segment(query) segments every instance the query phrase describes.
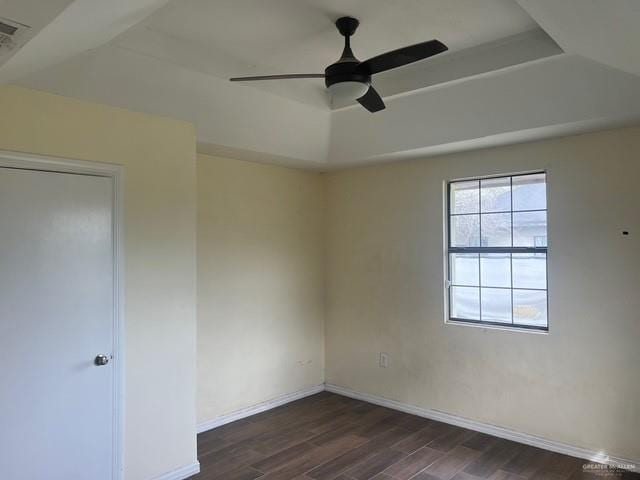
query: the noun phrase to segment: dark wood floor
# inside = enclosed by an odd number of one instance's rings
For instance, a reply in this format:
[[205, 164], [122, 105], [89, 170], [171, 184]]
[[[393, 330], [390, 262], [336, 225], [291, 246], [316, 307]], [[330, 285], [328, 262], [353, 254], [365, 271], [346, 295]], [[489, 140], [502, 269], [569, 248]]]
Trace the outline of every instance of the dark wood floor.
[[[191, 478], [201, 480], [251, 480], [259, 478], [263, 480], [365, 480], [477, 480], [481, 479], [502, 480], [606, 480], [604, 475], [583, 471], [584, 461], [442, 423], [418, 417], [333, 394], [324, 392], [198, 435], [198, 448], [201, 473]], [[615, 478], [640, 480], [640, 475], [616, 472]]]

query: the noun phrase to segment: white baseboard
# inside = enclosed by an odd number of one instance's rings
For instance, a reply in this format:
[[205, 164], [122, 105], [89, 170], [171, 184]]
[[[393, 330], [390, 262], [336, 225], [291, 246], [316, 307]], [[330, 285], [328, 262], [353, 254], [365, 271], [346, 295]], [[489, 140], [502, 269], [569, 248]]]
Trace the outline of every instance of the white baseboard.
[[201, 433], [218, 427], [274, 408], [311, 395], [316, 394], [325, 390], [324, 384], [320, 384], [315, 386], [280, 396], [221, 416], [211, 420], [201, 423], [197, 425], [197, 432]]
[[326, 384], [325, 390], [338, 394], [396, 410], [465, 428], [547, 450], [575, 457], [636, 471], [640, 470], [640, 460], [633, 460], [612, 456], [599, 452], [563, 443], [489, 424], [430, 409], [410, 405], [378, 396], [358, 392], [332, 384]]
[[171, 471], [154, 478], [154, 480], [183, 480], [200, 472], [200, 463], [198, 461], [194, 462], [194, 463], [180, 467]]

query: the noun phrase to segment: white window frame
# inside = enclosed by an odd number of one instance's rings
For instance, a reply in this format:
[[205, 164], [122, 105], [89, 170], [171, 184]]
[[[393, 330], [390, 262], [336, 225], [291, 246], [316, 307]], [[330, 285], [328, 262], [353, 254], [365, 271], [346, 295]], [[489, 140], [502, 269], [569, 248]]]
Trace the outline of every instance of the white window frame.
[[[548, 194], [549, 176], [548, 171], [541, 169], [528, 171], [475, 176], [445, 180], [443, 184], [443, 216], [444, 220], [443, 227], [443, 252], [444, 292], [444, 323], [451, 325], [529, 333], [547, 335], [550, 329], [549, 294], [549, 270], [550, 246], [548, 216]], [[547, 312], [547, 323], [545, 327], [467, 319], [451, 318], [451, 306], [450, 253], [465, 252], [464, 248], [450, 247], [450, 220], [451, 216], [450, 193], [450, 185], [458, 182], [479, 181], [489, 179], [510, 178], [537, 174], [545, 174], [545, 196], [547, 200], [547, 247], [502, 247], [495, 249], [512, 253], [520, 253], [537, 252], [546, 254], [547, 276], [546, 290]], [[479, 247], [466, 250], [470, 253], [492, 253], [493, 247]], [[513, 215], [513, 209], [509, 210]]]

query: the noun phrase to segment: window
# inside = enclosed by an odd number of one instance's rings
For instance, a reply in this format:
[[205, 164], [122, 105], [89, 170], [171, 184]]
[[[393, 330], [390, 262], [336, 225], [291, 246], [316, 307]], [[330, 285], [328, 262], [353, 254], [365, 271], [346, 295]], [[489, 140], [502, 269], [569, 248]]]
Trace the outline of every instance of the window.
[[527, 174], [449, 182], [448, 187], [448, 316], [450, 321], [513, 327], [546, 331], [548, 327], [547, 304], [547, 228], [546, 173]]

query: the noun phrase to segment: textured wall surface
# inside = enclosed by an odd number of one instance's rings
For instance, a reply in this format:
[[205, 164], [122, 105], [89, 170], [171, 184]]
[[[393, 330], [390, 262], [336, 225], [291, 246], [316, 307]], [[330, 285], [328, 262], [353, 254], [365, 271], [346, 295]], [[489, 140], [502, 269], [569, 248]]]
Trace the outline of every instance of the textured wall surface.
[[[327, 221], [328, 240], [326, 346], [327, 382], [376, 395], [632, 459], [640, 458], [640, 376], [640, 295], [640, 198], [637, 191], [640, 174], [640, 127], [553, 140], [332, 173], [327, 178]], [[444, 186], [446, 180], [543, 169], [548, 173], [549, 268], [549, 335], [494, 330], [444, 324]], [[389, 369], [378, 368], [379, 352], [389, 352]]]
[[324, 382], [324, 291], [323, 180], [321, 174], [202, 155], [198, 155], [198, 422], [205, 422], [227, 413]]

